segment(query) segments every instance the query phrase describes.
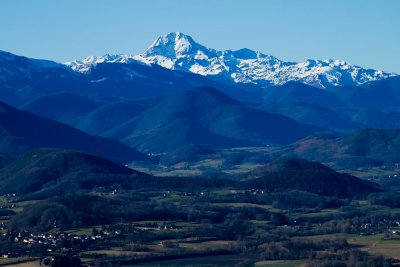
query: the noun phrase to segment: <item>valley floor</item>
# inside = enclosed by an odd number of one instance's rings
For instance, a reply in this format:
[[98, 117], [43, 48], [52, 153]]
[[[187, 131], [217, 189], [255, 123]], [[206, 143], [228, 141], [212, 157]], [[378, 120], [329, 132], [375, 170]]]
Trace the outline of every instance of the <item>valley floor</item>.
[[[326, 261], [325, 257], [331, 258], [339, 248], [344, 253], [357, 253], [368, 252], [361, 259], [367, 261], [370, 257], [379, 256], [400, 260], [400, 209], [391, 209], [371, 204], [367, 201], [353, 201], [346, 204], [347, 209], [342, 207], [325, 209], [305, 208], [287, 210], [269, 205], [233, 201], [212, 203], [207, 209], [212, 210], [213, 206], [235, 212], [240, 217], [241, 212], [256, 212], [260, 215], [250, 220], [235, 220], [218, 223], [181, 220], [136, 220], [120, 224], [87, 226], [67, 230], [63, 232], [84, 245], [87, 239], [94, 241], [74, 252], [86, 264], [102, 261], [118, 263], [127, 266], [231, 266], [237, 264], [254, 264], [258, 266], [303, 266], [306, 262], [322, 263]], [[186, 195], [179, 191], [166, 193], [154, 194], [150, 201], [167, 204], [186, 205], [195, 199], [202, 203], [206, 197]], [[362, 223], [355, 225], [356, 220], [351, 218], [350, 208], [359, 212], [364, 212], [366, 218], [378, 215], [382, 218], [374, 223]], [[211, 195], [233, 197], [232, 192], [228, 190], [217, 190], [207, 193], [209, 199]], [[261, 214], [282, 214], [287, 218], [286, 222], [280, 222], [275, 218], [262, 218]], [[299, 244], [298, 256], [285, 255], [284, 251], [290, 249], [291, 244]], [[25, 233], [28, 237], [47, 235], [47, 239], [51, 241], [49, 233], [54, 237], [59, 228], [46, 233], [34, 234]], [[19, 213], [26, 205], [32, 205], [32, 202], [15, 202], [14, 210]], [[12, 265], [20, 267], [32, 267], [39, 266], [37, 260]], [[238, 232], [233, 235], [228, 235], [226, 240], [214, 230]], [[0, 264], [11, 263], [22, 258], [0, 259]], [[54, 248], [63, 248], [60, 242], [66, 242], [55, 238]], [[389, 214], [399, 221], [389, 222], [385, 215]], [[301, 246], [310, 247], [303, 252]], [[348, 258], [337, 257], [338, 261]], [[324, 247], [318, 250], [318, 246]]]

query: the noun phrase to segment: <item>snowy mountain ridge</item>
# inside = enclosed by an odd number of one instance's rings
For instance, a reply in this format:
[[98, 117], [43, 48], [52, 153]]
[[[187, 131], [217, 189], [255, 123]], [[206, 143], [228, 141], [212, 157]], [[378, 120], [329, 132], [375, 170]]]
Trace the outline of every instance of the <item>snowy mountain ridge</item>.
[[217, 80], [239, 84], [254, 84], [262, 86], [279, 85], [291, 81], [296, 81], [322, 88], [347, 85], [357, 85], [386, 78], [396, 75], [378, 70], [368, 69], [353, 65], [341, 60], [309, 60], [300, 63], [283, 61], [271, 56], [245, 48], [234, 51], [230, 50], [220, 51], [206, 47], [194, 41], [192, 37], [179, 32], [172, 32], [158, 38], [146, 51], [139, 55], [116, 55], [92, 56], [80, 61], [75, 61], [64, 63], [75, 71], [84, 73], [89, 72], [91, 68], [100, 63], [122, 63], [141, 62], [149, 65], [154, 64], [173, 70], [177, 70], [195, 73]]

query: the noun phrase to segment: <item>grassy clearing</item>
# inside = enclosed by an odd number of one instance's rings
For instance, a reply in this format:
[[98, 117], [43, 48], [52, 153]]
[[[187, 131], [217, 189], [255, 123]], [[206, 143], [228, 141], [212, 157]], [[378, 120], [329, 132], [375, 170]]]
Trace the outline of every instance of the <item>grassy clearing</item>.
[[251, 203], [247, 203], [237, 202], [239, 203], [233, 202], [227, 202], [225, 203], [213, 203], [213, 205], [223, 206], [238, 207], [255, 207], [260, 208], [273, 212], [281, 212], [281, 210], [279, 209], [274, 208], [272, 205], [264, 205]]
[[207, 249], [207, 248], [211, 249], [215, 249], [224, 248], [232, 244], [232, 241], [224, 240], [216, 240], [214, 241], [197, 242], [193, 243], [179, 243], [179, 247], [188, 249], [197, 250]]
[[347, 238], [347, 239], [350, 244], [361, 245], [363, 250], [367, 251], [372, 254], [381, 255], [388, 257], [392, 257], [400, 260], [400, 239], [394, 240], [395, 239], [384, 240], [382, 235], [366, 236], [355, 236], [351, 236]]
[[272, 260], [270, 261], [260, 261], [255, 263], [255, 266], [260, 267], [295, 267], [300, 266], [306, 262], [303, 260], [278, 260], [272, 261]]
[[2, 205], [8, 203], [7, 201], [7, 197], [3, 196], [0, 196], [0, 204]]
[[391, 176], [395, 175], [399, 173], [399, 171], [394, 169], [383, 169], [379, 167], [372, 167], [374, 168], [359, 169], [355, 170], [347, 169], [339, 170], [339, 171], [348, 173], [355, 176], [362, 178], [381, 177], [387, 176]]
[[390, 257], [400, 259], [400, 239], [384, 239], [382, 234], [367, 236], [363, 236], [352, 234], [334, 234], [330, 235], [320, 235], [306, 238], [320, 239], [337, 238], [343, 238], [347, 240], [349, 244], [356, 245], [360, 246], [362, 250], [366, 251], [372, 254], [378, 255], [382, 255], [386, 257]]
[[164, 220], [144, 220], [140, 221], [136, 221], [132, 222], [133, 224], [138, 225], [152, 224], [157, 223], [155, 224], [161, 225], [168, 224], [166, 225], [173, 224], [176, 226], [183, 227], [187, 227], [191, 226], [198, 225], [198, 223], [190, 222], [178, 221], [168, 220], [162, 221]]
[[250, 220], [250, 222], [256, 225], [265, 225], [271, 223], [271, 221], [267, 220]]
[[202, 174], [202, 172], [198, 170], [186, 169], [174, 169], [174, 170], [167, 172], [161, 172], [154, 174], [162, 177], [163, 176], [178, 176], [182, 177], [191, 176], [198, 176]]
[[[220, 256], [211, 256], [195, 257], [179, 259], [171, 260], [156, 261], [147, 263], [139, 264], [134, 264], [124, 267], [143, 267], [166, 266], [170, 267], [175, 266], [173, 267], [194, 266], [234, 266], [239, 263], [247, 260], [253, 257], [250, 255], [222, 255]], [[252, 259], [255, 260], [257, 259]]]
[[222, 189], [220, 190], [216, 190], [212, 191], [212, 194], [220, 196], [232, 195], [230, 194], [234, 193], [242, 193], [246, 191], [244, 190], [228, 189]]
[[25, 207], [30, 206], [40, 201], [38, 200], [32, 200], [28, 201], [24, 201], [12, 203], [15, 204], [15, 207], [11, 209], [17, 213], [21, 212]]
[[102, 226], [93, 226], [91, 227], [79, 228], [71, 230], [66, 231], [67, 233], [74, 234], [80, 236], [84, 235], [89, 236], [93, 235], [92, 234], [93, 228], [100, 229], [98, 228]]
[[258, 167], [263, 166], [262, 164], [257, 164], [247, 163], [243, 163], [245, 164], [235, 165], [231, 167], [233, 168], [225, 169], [224, 171], [225, 173], [230, 174], [239, 174], [248, 172], [253, 170]]
[[100, 250], [90, 251], [86, 251], [82, 253], [83, 257], [85, 257], [85, 255], [91, 254], [95, 254], [111, 256], [129, 256], [143, 254], [148, 254], [152, 252], [143, 252], [127, 251], [120, 249], [109, 249], [107, 250]]
[[293, 213], [292, 216], [294, 218], [316, 218], [323, 217], [329, 215], [337, 215], [344, 214], [338, 209], [324, 209], [320, 211], [314, 211], [307, 213], [308, 212]]
[[7, 266], [24, 267], [40, 267], [39, 260], [37, 259], [32, 259], [32, 261], [31, 261], [20, 263], [19, 262], [27, 260], [29, 258], [0, 258], [0, 265], [7, 264]]

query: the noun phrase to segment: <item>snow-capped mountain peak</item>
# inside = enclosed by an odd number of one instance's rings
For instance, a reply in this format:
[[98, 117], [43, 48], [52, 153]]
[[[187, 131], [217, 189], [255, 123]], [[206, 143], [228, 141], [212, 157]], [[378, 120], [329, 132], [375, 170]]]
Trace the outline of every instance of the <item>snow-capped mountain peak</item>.
[[82, 60], [77, 60], [63, 63], [68, 66], [75, 71], [85, 73], [90, 71], [90, 69], [98, 64], [103, 63], [131, 63], [132, 61], [137, 62], [134, 58], [134, 56], [132, 55], [116, 54], [106, 54], [102, 56], [90, 56]]
[[188, 54], [193, 53], [193, 50], [197, 49], [202, 50], [207, 48], [202, 47], [198, 44], [189, 36], [179, 32], [172, 32], [160, 37], [155, 41], [153, 43], [142, 55], [144, 57], [148, 57], [162, 55], [169, 58], [178, 58]]
[[216, 50], [207, 48], [194, 41], [192, 37], [179, 32], [171, 32], [163, 36], [160, 36], [145, 52], [135, 57], [138, 60], [150, 64], [156, 64], [171, 69], [175, 69], [186, 70], [187, 64], [191, 64], [198, 60], [206, 60], [218, 56]]
[[64, 63], [76, 71], [86, 72], [99, 63], [129, 63], [133, 61], [148, 64], [155, 64], [169, 69], [190, 72], [209, 77], [213, 79], [240, 84], [254, 84], [265, 87], [266, 86], [283, 84], [290, 81], [296, 81], [301, 82], [322, 88], [328, 88], [333, 86], [356, 85], [389, 77], [396, 74], [382, 72], [378, 70], [366, 69], [353, 65], [341, 60], [317, 60], [311, 59], [299, 63], [282, 61], [272, 56], [245, 48], [236, 51], [228, 50], [220, 51], [206, 47], [196, 42], [191, 36], [178, 32], [171, 32], [154, 40], [151, 46], [138, 56], [126, 55], [108, 55], [97, 57], [89, 57], [81, 61], [76, 61]]

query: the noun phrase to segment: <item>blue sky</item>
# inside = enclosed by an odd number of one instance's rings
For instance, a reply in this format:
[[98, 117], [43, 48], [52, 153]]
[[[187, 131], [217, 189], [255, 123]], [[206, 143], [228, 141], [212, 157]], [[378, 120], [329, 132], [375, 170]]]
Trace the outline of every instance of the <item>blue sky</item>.
[[400, 1], [394, 0], [273, 0], [204, 0], [200, 1], [188, 0], [106, 0], [1, 0], [0, 5], [0, 49], [25, 56], [63, 61], [83, 58], [89, 55], [99, 55], [107, 53], [124, 53], [137, 54], [145, 50], [158, 36], [173, 31], [180, 31], [190, 35], [197, 41], [206, 46], [218, 49], [239, 49], [245, 47], [263, 52], [287, 61], [302, 61], [309, 58], [322, 59], [330, 58], [341, 59], [360, 66], [400, 73]]

